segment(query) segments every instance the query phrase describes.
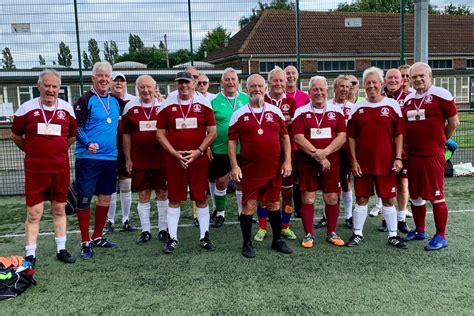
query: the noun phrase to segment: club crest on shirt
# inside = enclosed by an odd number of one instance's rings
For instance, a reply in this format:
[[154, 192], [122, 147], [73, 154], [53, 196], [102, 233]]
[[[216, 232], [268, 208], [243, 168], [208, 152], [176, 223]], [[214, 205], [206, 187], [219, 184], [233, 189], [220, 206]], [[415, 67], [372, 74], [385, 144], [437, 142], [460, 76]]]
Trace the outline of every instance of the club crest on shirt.
[[269, 122], [273, 122], [273, 115], [270, 113], [266, 113], [265, 116], [266, 121]]
[[57, 113], [57, 118], [61, 120], [65, 120], [66, 115], [64, 111], [63, 110], [59, 110]]
[[240, 108], [242, 105], [243, 105], [241, 101], [239, 100], [238, 99], [237, 104]]
[[40, 111], [35, 111], [34, 114], [35, 117], [40, 115], [39, 112]]
[[398, 102], [400, 107], [403, 108], [404, 104], [404, 100], [399, 100]]
[[425, 99], [425, 103], [431, 103], [433, 98], [432, 95], [427, 95]]
[[389, 116], [390, 111], [389, 110], [387, 107], [383, 107], [381, 110], [381, 116]]
[[347, 117], [350, 113], [350, 109], [349, 108], [345, 108], [344, 111], [344, 113]]
[[243, 119], [245, 121], [249, 121], [249, 117], [248, 116], [244, 116]]
[[289, 111], [290, 107], [288, 104], [283, 104], [281, 107], [282, 110], [285, 111]]
[[200, 113], [201, 111], [201, 105], [199, 104], [194, 104], [193, 107], [193, 112], [195, 112]]
[[158, 105], [155, 109], [155, 113], [158, 114], [159, 110], [160, 107]]
[[335, 120], [336, 118], [336, 116], [334, 112], [328, 112], [328, 113], [327, 115], [329, 120]]

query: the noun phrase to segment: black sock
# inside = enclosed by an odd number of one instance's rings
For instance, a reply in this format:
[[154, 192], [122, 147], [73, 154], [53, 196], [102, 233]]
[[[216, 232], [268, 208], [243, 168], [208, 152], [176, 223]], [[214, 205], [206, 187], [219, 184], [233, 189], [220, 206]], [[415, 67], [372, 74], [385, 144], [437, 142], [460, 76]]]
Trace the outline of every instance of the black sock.
[[269, 220], [271, 224], [273, 237], [273, 241], [281, 239], [281, 229], [282, 222], [280, 209], [276, 211], [268, 211]]
[[293, 197], [294, 213], [298, 215], [300, 217], [301, 199], [301, 192], [299, 189], [299, 184], [294, 183], [296, 184], [293, 185]]
[[252, 218], [252, 215], [247, 215], [241, 214], [240, 217], [240, 224], [242, 232], [243, 242], [244, 244], [251, 241]]

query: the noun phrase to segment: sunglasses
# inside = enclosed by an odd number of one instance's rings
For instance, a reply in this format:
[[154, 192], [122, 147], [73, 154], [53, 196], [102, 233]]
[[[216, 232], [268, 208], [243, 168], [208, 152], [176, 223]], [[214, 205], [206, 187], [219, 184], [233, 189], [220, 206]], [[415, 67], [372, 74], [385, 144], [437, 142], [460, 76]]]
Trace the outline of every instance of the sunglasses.
[[401, 74], [402, 78], [409, 78], [409, 75], [407, 74], [402, 74], [402, 76]]
[[359, 84], [359, 82], [357, 81], [351, 81], [351, 84], [354, 86]]
[[205, 81], [198, 81], [198, 85], [206, 85], [210, 82]]
[[192, 75], [193, 79], [197, 80], [199, 77], [198, 75], [193, 75], [193, 77]]

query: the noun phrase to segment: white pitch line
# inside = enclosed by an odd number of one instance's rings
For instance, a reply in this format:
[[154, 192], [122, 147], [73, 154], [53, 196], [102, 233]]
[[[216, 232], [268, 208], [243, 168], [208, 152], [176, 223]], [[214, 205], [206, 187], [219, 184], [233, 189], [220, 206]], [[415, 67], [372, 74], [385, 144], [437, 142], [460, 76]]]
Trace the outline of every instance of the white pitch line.
[[[23, 237], [26, 235], [24, 234], [8, 234], [6, 235], [0, 235], [0, 238], [8, 238]], [[474, 210], [449, 210], [449, 214], [458, 213], [470, 213], [474, 212]], [[45, 236], [54, 235], [54, 232], [42, 232], [44, 233], [39, 233], [39, 236]], [[192, 227], [195, 225], [193, 224], [181, 224], [177, 226], [180, 227]], [[67, 231], [67, 234], [77, 234], [81, 232], [78, 230], [74, 230], [72, 231]], [[235, 221], [233, 222], [226, 222], [227, 225], [232, 225], [239, 224], [239, 222]], [[300, 219], [292, 219], [292, 221], [300, 221]], [[157, 226], [151, 226], [152, 229], [157, 228]], [[432, 213], [432, 211], [428, 211], [427, 214]], [[341, 216], [338, 218], [342, 218], [345, 216]], [[136, 227], [137, 229], [142, 227]]]

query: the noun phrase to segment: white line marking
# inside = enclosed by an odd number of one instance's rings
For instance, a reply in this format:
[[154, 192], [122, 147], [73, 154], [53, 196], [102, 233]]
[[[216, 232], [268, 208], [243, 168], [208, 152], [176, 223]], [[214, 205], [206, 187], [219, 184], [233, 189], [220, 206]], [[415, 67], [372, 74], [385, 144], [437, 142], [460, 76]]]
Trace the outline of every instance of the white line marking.
[[[24, 234], [8, 234], [6, 235], [0, 235], [0, 238], [8, 238], [23, 237], [26, 235]], [[474, 210], [449, 210], [449, 214], [458, 213], [473, 213], [474, 211]], [[54, 235], [54, 232], [42, 232], [44, 233], [39, 233], [39, 236], [45, 236]], [[181, 224], [177, 226], [179, 227], [192, 227], [195, 225], [191, 223], [192, 224]], [[81, 232], [78, 230], [74, 230], [72, 231], [67, 231], [67, 234], [77, 234]], [[235, 221], [233, 222], [226, 222], [227, 225], [235, 225], [240, 223], [236, 221]], [[292, 219], [292, 221], [300, 221], [300, 219]], [[157, 228], [157, 226], [151, 226], [152, 230], [153, 229]], [[141, 227], [136, 227], [136, 228], [138, 232]], [[428, 215], [430, 212], [432, 215], [432, 211], [427, 211]], [[339, 218], [344, 218], [344, 216], [340, 216]]]

